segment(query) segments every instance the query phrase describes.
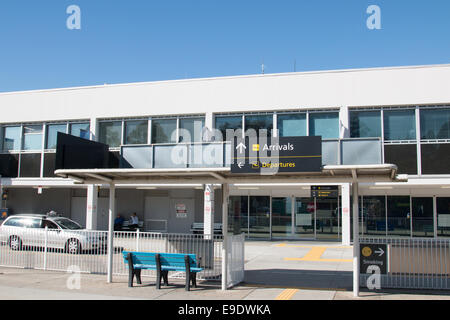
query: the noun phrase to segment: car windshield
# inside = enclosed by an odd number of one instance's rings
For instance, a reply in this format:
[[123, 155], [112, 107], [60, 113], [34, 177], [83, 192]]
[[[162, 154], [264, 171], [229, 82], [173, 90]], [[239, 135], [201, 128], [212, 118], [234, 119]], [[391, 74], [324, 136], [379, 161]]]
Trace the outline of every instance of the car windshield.
[[69, 219], [65, 218], [57, 218], [59, 219], [54, 219], [54, 223], [55, 221], [62, 229], [77, 230], [82, 229], [82, 227], [80, 225], [73, 221]]

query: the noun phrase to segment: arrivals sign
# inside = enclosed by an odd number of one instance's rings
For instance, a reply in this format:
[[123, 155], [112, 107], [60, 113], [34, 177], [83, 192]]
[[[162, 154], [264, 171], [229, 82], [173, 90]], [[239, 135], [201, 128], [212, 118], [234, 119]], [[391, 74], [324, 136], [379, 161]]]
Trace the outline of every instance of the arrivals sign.
[[368, 269], [375, 269], [373, 268], [379, 269], [380, 274], [387, 274], [387, 244], [368, 244], [360, 243], [360, 273], [367, 273]]
[[231, 170], [232, 173], [244, 173], [273, 174], [285, 172], [295, 173], [296, 172], [321, 172], [322, 168], [322, 141], [321, 137], [312, 136], [314, 137], [278, 137], [280, 138], [269, 137], [265, 138], [257, 137], [234, 138], [234, 144], [232, 144], [233, 151]]

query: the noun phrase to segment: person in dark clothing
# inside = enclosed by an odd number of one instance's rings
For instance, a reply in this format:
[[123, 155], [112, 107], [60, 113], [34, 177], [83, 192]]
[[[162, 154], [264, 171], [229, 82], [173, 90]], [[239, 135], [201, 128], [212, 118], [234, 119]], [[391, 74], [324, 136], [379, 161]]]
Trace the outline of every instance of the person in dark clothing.
[[116, 218], [114, 222], [114, 230], [117, 231], [121, 231], [123, 226], [124, 221], [126, 221], [121, 217], [120, 213]]

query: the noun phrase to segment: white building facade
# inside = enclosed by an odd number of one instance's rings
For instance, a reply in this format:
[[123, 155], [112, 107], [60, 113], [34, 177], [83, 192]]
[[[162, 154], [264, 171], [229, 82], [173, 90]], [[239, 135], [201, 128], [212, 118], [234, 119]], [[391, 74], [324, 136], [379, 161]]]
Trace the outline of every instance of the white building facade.
[[[384, 237], [450, 237], [450, 65], [348, 70], [261, 75], [168, 81], [21, 92], [0, 93], [0, 102], [3, 112], [0, 119], [2, 205], [10, 214], [25, 213], [43, 213], [53, 210], [78, 222], [89, 229], [107, 230], [108, 224], [108, 191], [106, 185], [77, 185], [75, 181], [55, 176], [56, 134], [60, 132], [108, 144], [111, 152], [110, 167], [147, 168], [166, 169], [194, 165], [191, 157], [184, 163], [173, 163], [168, 156], [173, 148], [185, 146], [190, 150], [204, 143], [213, 142], [221, 153], [223, 167], [229, 166], [226, 144], [222, 139], [205, 134], [205, 128], [225, 133], [225, 129], [265, 129], [273, 135], [283, 137], [322, 136], [322, 161], [324, 165], [396, 164], [399, 174], [408, 174], [408, 183], [363, 183], [359, 185], [360, 221], [360, 234]], [[231, 232], [244, 233], [251, 239], [306, 239], [333, 240], [351, 243], [351, 188], [349, 183], [332, 183], [339, 187], [339, 196], [332, 198], [311, 198], [310, 184], [289, 182], [270, 184], [230, 184], [229, 215], [228, 222]], [[148, 183], [137, 186], [116, 185], [116, 211], [126, 218], [136, 213], [147, 231], [190, 233], [193, 222], [221, 222], [222, 194], [220, 187], [200, 184], [166, 185]]]

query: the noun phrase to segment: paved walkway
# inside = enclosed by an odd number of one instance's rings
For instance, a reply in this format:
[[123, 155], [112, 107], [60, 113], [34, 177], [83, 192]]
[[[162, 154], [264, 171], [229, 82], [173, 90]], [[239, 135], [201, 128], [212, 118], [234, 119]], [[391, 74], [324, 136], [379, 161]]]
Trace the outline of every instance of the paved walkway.
[[[352, 248], [335, 243], [301, 242], [255, 242], [246, 242], [245, 254], [246, 260], [245, 282], [231, 290], [225, 291], [220, 290], [220, 283], [199, 281], [198, 288], [194, 288], [189, 292], [184, 291], [184, 281], [179, 279], [170, 279], [170, 286], [157, 290], [154, 283], [154, 278], [143, 278], [143, 284], [132, 288], [127, 287], [127, 277], [114, 277], [113, 283], [107, 284], [105, 275], [85, 274], [72, 274], [57, 272], [24, 269], [0, 268], [0, 300], [30, 299], [55, 300], [107, 300], [116, 299], [185, 300], [344, 300], [353, 299], [352, 286], [352, 265], [351, 260]], [[417, 299], [450, 300], [450, 292], [410, 291], [387, 291], [382, 293], [362, 292], [360, 299], [393, 300], [412, 300]]]

